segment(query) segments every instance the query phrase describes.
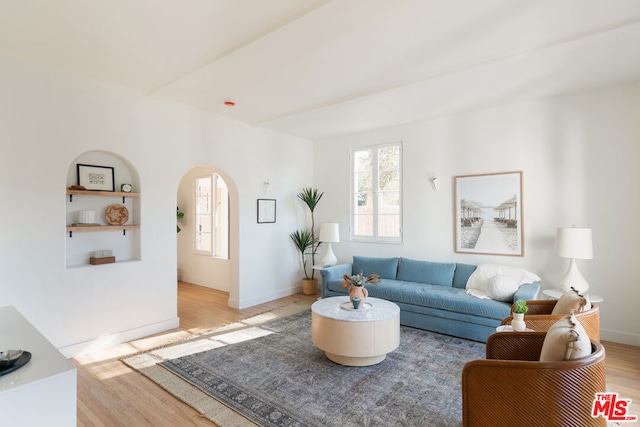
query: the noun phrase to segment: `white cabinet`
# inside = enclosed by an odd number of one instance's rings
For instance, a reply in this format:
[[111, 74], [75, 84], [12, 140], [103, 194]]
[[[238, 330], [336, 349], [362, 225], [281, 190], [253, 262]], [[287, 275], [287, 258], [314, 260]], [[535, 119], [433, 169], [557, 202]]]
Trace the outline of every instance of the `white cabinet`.
[[75, 366], [68, 360], [12, 306], [0, 307], [0, 350], [19, 349], [31, 352], [32, 358], [26, 365], [12, 372], [0, 377], [0, 425], [15, 427], [31, 427], [36, 426], [65, 427], [76, 426], [77, 420], [77, 377]]

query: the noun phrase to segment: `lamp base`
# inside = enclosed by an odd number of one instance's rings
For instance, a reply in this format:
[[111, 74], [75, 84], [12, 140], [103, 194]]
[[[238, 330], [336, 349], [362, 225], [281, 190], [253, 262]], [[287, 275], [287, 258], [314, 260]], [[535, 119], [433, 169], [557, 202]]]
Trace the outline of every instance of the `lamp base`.
[[337, 262], [337, 258], [333, 252], [332, 250], [331, 243], [328, 243], [327, 251], [325, 255], [322, 260], [322, 266], [325, 267], [329, 267], [334, 266]]
[[578, 269], [575, 259], [571, 257], [569, 268], [562, 280], [560, 286], [563, 290], [567, 291], [573, 288], [583, 295], [587, 293], [589, 288], [589, 284], [581, 274]]

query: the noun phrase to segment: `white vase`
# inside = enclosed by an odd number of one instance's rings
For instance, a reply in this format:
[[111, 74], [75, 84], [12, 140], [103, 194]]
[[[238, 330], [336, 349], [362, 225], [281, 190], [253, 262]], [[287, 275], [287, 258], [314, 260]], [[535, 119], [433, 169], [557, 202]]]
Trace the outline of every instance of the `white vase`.
[[524, 313], [512, 313], [513, 319], [511, 323], [512, 329], [515, 331], [524, 331], [526, 328], [526, 324], [524, 320]]

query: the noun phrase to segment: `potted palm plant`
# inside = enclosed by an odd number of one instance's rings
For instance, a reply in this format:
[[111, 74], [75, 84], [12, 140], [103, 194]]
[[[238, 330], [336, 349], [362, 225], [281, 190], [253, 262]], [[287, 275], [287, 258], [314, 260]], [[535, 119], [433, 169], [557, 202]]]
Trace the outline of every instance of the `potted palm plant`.
[[[307, 257], [309, 249], [313, 247], [314, 239], [309, 230], [301, 229], [303, 230], [297, 230], [290, 234], [290, 237], [300, 253], [305, 277], [302, 281], [303, 294], [308, 295], [312, 295], [316, 293], [317, 285], [317, 279], [310, 278], [307, 269]], [[312, 268], [312, 275], [314, 271]]]
[[[324, 193], [320, 192], [316, 189], [307, 187], [297, 194], [297, 197], [304, 202], [309, 209], [311, 214], [311, 228], [307, 229], [297, 230], [289, 235], [296, 247], [300, 251], [305, 278], [303, 280], [303, 293], [306, 295], [314, 295], [317, 291], [317, 278], [314, 277], [315, 273], [313, 267], [315, 264], [315, 256], [320, 244], [319, 240], [315, 235], [315, 227], [314, 212], [316, 207]], [[307, 269], [307, 256], [311, 255], [311, 274], [309, 275]]]

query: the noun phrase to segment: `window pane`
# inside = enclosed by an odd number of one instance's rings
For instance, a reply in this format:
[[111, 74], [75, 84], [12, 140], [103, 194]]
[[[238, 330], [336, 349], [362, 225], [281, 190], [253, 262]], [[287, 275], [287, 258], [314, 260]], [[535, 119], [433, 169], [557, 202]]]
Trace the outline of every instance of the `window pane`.
[[371, 170], [372, 166], [372, 158], [373, 152], [370, 150], [366, 150], [362, 151], [358, 151], [354, 153], [354, 171], [357, 172]]
[[378, 236], [383, 237], [400, 237], [400, 215], [380, 215], [378, 218]]
[[354, 234], [361, 236], [373, 236], [373, 215], [354, 215]]
[[400, 187], [399, 173], [399, 169], [394, 169], [390, 170], [380, 170], [379, 175], [379, 179], [378, 186], [381, 191], [387, 191], [389, 190], [398, 191]]
[[196, 213], [199, 214], [210, 214], [211, 212], [211, 200], [209, 196], [205, 196], [201, 197], [196, 197]]
[[207, 178], [196, 178], [196, 196], [208, 196], [212, 194], [211, 187], [211, 181], [212, 181], [210, 177], [205, 177]]
[[373, 180], [371, 170], [366, 172], [360, 172], [354, 174], [355, 184], [355, 192], [373, 191]]
[[212, 250], [212, 235], [209, 233], [197, 233], [196, 244], [196, 250], [202, 251], [205, 252], [211, 252]]
[[195, 251], [204, 252], [211, 255], [213, 247], [212, 243], [213, 241], [213, 195], [212, 190], [213, 180], [213, 176], [195, 178], [195, 217], [194, 240]]
[[400, 196], [399, 192], [386, 192], [378, 194], [378, 214], [400, 214]]
[[395, 169], [399, 168], [400, 150], [399, 145], [394, 145], [392, 146], [384, 147], [379, 149], [378, 152], [379, 169]]
[[400, 189], [399, 168], [400, 152], [398, 146], [394, 146], [390, 147], [385, 147], [378, 150], [379, 159], [378, 168], [379, 172], [378, 187], [381, 191], [393, 190], [397, 191]]
[[355, 195], [354, 214], [373, 214], [373, 193], [358, 193]]
[[196, 232], [203, 233], [201, 232], [211, 233], [212, 231], [211, 217], [208, 215], [196, 215]]

